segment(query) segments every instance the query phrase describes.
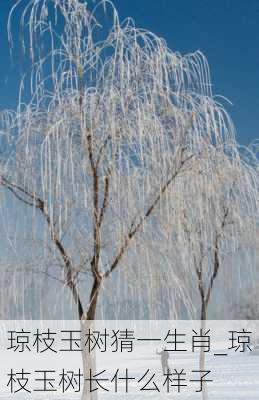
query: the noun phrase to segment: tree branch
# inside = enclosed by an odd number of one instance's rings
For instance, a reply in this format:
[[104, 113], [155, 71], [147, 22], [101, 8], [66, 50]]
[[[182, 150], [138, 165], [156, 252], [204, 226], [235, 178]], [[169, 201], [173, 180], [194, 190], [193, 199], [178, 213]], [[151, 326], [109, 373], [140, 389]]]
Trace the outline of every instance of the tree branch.
[[121, 247], [118, 253], [111, 264], [109, 270], [105, 272], [104, 277], [108, 278], [118, 265], [129, 245], [132, 240], [135, 236], [141, 229], [144, 225], [146, 221], [156, 208], [161, 199], [163, 195], [171, 184], [176, 178], [180, 172], [182, 167], [186, 164], [187, 161], [191, 159], [194, 156], [192, 155], [183, 160], [182, 160], [179, 167], [176, 172], [172, 175], [162, 187], [152, 203], [138, 223], [134, 228], [134, 224], [132, 224], [130, 229], [124, 240], [124, 242]]
[[[79, 318], [81, 319], [83, 315], [83, 308], [73, 275], [73, 266], [72, 262], [65, 249], [61, 241], [58, 237], [56, 233], [46, 208], [43, 200], [38, 196], [34, 193], [32, 193], [20, 186], [15, 183], [9, 181], [3, 177], [1, 177], [0, 182], [3, 186], [7, 188], [14, 196], [25, 204], [30, 206], [35, 207], [40, 210], [46, 221], [50, 231], [51, 237], [62, 258], [65, 267], [66, 273], [66, 285], [71, 289], [75, 303], [77, 304]], [[24, 199], [23, 196], [27, 196], [31, 201]]]

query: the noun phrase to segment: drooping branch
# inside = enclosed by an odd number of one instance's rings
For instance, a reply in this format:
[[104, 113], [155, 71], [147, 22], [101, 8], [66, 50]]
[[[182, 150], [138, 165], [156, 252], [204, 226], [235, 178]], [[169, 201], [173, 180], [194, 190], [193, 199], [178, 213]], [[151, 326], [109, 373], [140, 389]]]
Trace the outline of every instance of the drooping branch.
[[[72, 261], [58, 236], [52, 223], [46, 207], [44, 202], [37, 194], [25, 189], [21, 186], [15, 183], [11, 182], [4, 177], [0, 177], [0, 184], [4, 187], [8, 189], [15, 197], [26, 205], [39, 209], [44, 218], [47, 223], [50, 232], [51, 238], [61, 257], [63, 261], [66, 274], [66, 279], [65, 284], [71, 289], [73, 297], [78, 309], [78, 315], [81, 320], [83, 313], [83, 307], [76, 284], [73, 275], [73, 265]], [[24, 196], [28, 197], [29, 199], [28, 201]]]

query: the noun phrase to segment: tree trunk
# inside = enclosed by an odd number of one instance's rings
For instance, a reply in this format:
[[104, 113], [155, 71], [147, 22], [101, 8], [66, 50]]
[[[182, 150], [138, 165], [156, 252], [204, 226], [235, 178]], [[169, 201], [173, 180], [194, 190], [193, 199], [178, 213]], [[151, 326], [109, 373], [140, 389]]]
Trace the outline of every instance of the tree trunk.
[[[202, 333], [203, 335], [206, 331], [207, 310], [207, 305], [204, 299], [202, 300], [201, 315], [201, 327]], [[199, 365], [199, 369], [200, 371], [204, 371], [205, 369], [205, 353], [203, 348], [201, 348], [200, 351]], [[208, 395], [207, 382], [204, 382], [203, 385], [202, 396], [202, 400], [208, 400]], [[201, 379], [203, 375], [203, 372], [200, 373]]]
[[91, 333], [94, 329], [94, 325], [95, 321], [93, 320], [85, 320], [81, 322], [81, 335], [82, 353], [83, 375], [84, 382], [83, 385], [83, 389], [82, 393], [81, 400], [98, 400], [98, 390], [90, 391], [97, 387], [94, 383], [90, 385], [90, 381], [86, 381], [85, 379], [90, 379], [90, 376], [94, 376], [96, 373], [96, 354], [95, 350], [89, 352], [88, 346], [85, 346], [86, 335], [90, 329]]
[[96, 385], [93, 383], [89, 383], [91, 382], [84, 379], [90, 379], [91, 375], [93, 377], [96, 373], [96, 354], [95, 349], [89, 352], [88, 346], [85, 346], [86, 336], [89, 332], [93, 332], [95, 323], [96, 311], [100, 286], [100, 282], [95, 279], [92, 289], [90, 299], [90, 304], [86, 314], [85, 318], [81, 319], [81, 341], [82, 353], [83, 375], [84, 382], [83, 385], [83, 390], [81, 400], [98, 400], [98, 390], [92, 390], [96, 388]]

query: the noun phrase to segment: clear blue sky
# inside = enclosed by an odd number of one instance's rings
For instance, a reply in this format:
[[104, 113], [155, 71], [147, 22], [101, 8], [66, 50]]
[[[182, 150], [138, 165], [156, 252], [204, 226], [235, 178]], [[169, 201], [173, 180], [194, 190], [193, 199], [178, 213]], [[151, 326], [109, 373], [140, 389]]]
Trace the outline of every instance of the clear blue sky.
[[[122, 18], [131, 16], [139, 27], [146, 28], [165, 38], [169, 47], [182, 53], [190, 52], [199, 49], [207, 56], [211, 71], [214, 94], [220, 94], [226, 96], [234, 105], [227, 108], [236, 126], [240, 143], [246, 144], [259, 137], [259, 0], [113, 0]], [[10, 62], [6, 32], [6, 24], [8, 12], [15, 0], [0, 0], [0, 98], [0, 109], [15, 106], [17, 95], [17, 74], [19, 67], [17, 61], [13, 67]]]

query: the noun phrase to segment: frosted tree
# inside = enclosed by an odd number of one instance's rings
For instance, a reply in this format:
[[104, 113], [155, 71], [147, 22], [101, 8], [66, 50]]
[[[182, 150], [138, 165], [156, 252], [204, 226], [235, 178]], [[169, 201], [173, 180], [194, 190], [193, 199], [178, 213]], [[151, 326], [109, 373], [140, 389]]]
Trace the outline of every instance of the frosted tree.
[[[212, 148], [219, 153], [220, 160], [229, 148], [229, 159], [238, 160], [233, 127], [221, 104], [212, 97], [208, 66], [205, 57], [199, 52], [183, 56], [170, 50], [164, 41], [147, 31], [136, 28], [132, 20], [128, 19], [121, 23], [116, 11], [110, 2], [105, 0], [90, 7], [78, 0], [34, 0], [25, 3], [21, 17], [22, 47], [30, 55], [31, 65], [21, 83], [19, 102], [16, 111], [3, 112], [1, 116], [1, 143], [2, 149], [0, 183], [7, 200], [4, 222], [11, 209], [10, 197], [21, 212], [28, 250], [23, 246], [19, 249], [20, 259], [30, 260], [31, 271], [34, 267], [46, 268], [43, 272], [63, 282], [64, 291], [67, 287], [77, 308], [77, 316], [80, 321], [91, 321], [96, 318], [97, 306], [105, 304], [107, 293], [114, 300], [108, 314], [114, 317], [122, 292], [138, 289], [140, 311], [143, 298], [149, 295], [149, 286], [142, 288], [152, 276], [155, 268], [159, 280], [176, 289], [170, 291], [170, 303], [173, 309], [177, 299], [186, 297], [187, 293], [173, 268], [168, 269], [172, 252], [163, 255], [163, 268], [159, 251], [151, 258], [153, 244], [165, 247], [164, 218], [170, 215], [172, 206], [182, 199], [190, 182], [198, 188], [200, 169], [204, 167], [206, 176], [214, 166], [209, 161]], [[23, 2], [19, 1], [11, 11], [9, 21], [9, 36], [11, 49], [16, 42], [12, 33], [12, 20]], [[189, 239], [182, 231], [182, 215], [177, 213], [175, 223], [183, 239], [182, 247], [189, 245]], [[103, 10], [112, 22], [108, 30], [101, 24]], [[166, 244], [175, 251], [176, 242], [172, 240]], [[196, 203], [202, 206], [201, 195]], [[188, 265], [184, 268], [192, 269], [193, 265]], [[139, 271], [140, 280], [135, 279]], [[11, 244], [17, 247], [17, 240]], [[200, 245], [195, 244], [195, 252]]]
[[[236, 281], [234, 275], [244, 274], [247, 284], [250, 277], [256, 278], [256, 247], [258, 219], [258, 186], [257, 163], [256, 155], [249, 149], [238, 150], [236, 146], [229, 146], [230, 142], [227, 147], [216, 146], [206, 147], [206, 152], [201, 155], [197, 168], [182, 181], [181, 194], [174, 203], [173, 209], [169, 218], [173, 231], [180, 258], [178, 262], [181, 272], [185, 271], [186, 278], [182, 283], [188, 286], [193, 302], [197, 304], [196, 298], [198, 294], [200, 300], [198, 305], [199, 315], [201, 322], [201, 335], [207, 335], [206, 321], [209, 307], [217, 277], [221, 280], [217, 284], [217, 289], [221, 286], [229, 288], [229, 281], [234, 285]], [[199, 370], [205, 371], [205, 353], [201, 348]], [[246, 266], [236, 260], [242, 252], [246, 252]], [[203, 400], [209, 397], [204, 385]], [[182, 225], [177, 229], [177, 222], [180, 216]], [[232, 296], [227, 301], [232, 302]], [[229, 290], [229, 294], [234, 292]]]
[[[39, 259], [49, 259], [49, 251], [54, 252], [59, 262], [65, 285], [70, 289], [78, 310], [78, 319], [94, 319], [100, 290], [122, 263], [130, 263], [143, 243], [152, 240], [153, 230], [159, 226], [160, 215], [165, 213], [172, 198], [180, 194], [175, 193], [176, 181], [189, 174], [199, 161], [201, 148], [233, 137], [232, 127], [221, 108], [211, 97], [209, 74], [206, 59], [198, 52], [184, 57], [167, 49], [165, 42], [148, 32], [136, 28], [130, 19], [120, 24], [116, 11], [108, 2], [102, 2], [91, 11], [83, 4], [77, 1], [32, 1], [27, 4], [21, 17], [21, 27], [24, 31], [24, 48], [29, 50], [32, 61], [31, 68], [21, 83], [20, 101], [16, 112], [2, 113], [2, 143], [9, 143], [2, 163], [1, 184], [19, 201], [29, 208], [26, 225], [36, 245]], [[106, 14], [112, 14], [112, 24], [107, 33], [98, 22], [101, 8], [107, 6]], [[86, 281], [90, 294], [85, 306], [79, 292], [80, 278], [87, 275]], [[9, 26], [16, 10], [15, 6], [10, 15]], [[23, 101], [23, 94], [27, 99], [30, 92], [30, 102]], [[14, 39], [10, 32], [11, 47]], [[142, 258], [148, 257], [143, 250]]]
[[[246, 247], [250, 256], [250, 261], [247, 265], [247, 272], [255, 272], [255, 258], [251, 248], [256, 248], [257, 219], [258, 215], [258, 190], [257, 173], [255, 168], [256, 160], [253, 153], [249, 153], [249, 162], [241, 153], [231, 154], [228, 150], [227, 154], [219, 152], [211, 153], [209, 158], [210, 168], [201, 169], [196, 179], [189, 182], [184, 198], [188, 201], [183, 205], [182, 214], [184, 233], [189, 243], [188, 254], [190, 261], [193, 265], [191, 269], [196, 276], [197, 286], [199, 291], [201, 308], [200, 315], [201, 320], [207, 319], [207, 311], [215, 281], [221, 266], [229, 270], [226, 279], [231, 279], [231, 265], [227, 266], [226, 264], [231, 264], [230, 257], [235, 260], [234, 255]], [[237, 273], [238, 266], [235, 267]]]

